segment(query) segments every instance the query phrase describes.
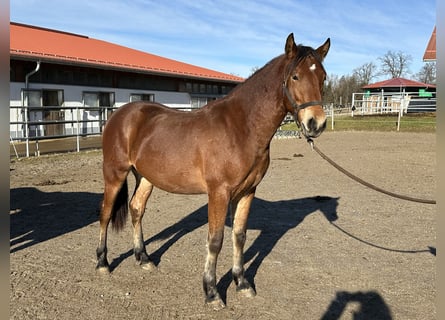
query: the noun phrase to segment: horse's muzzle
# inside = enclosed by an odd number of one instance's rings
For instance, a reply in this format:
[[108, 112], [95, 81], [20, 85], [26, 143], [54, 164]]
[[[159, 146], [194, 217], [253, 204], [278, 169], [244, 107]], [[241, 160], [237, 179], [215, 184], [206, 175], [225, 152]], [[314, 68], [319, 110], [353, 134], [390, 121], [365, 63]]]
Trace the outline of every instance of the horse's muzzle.
[[303, 133], [307, 138], [315, 138], [317, 137], [325, 130], [326, 126], [326, 120], [325, 116], [323, 120], [321, 120], [321, 121], [314, 117], [310, 117], [309, 119], [304, 119], [307, 121], [302, 121], [301, 125]]

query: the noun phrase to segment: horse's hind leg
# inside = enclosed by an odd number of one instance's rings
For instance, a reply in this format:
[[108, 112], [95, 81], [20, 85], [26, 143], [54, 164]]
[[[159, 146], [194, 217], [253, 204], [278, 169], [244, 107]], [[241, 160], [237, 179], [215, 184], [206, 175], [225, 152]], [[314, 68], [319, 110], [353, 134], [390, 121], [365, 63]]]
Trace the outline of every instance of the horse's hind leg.
[[256, 295], [254, 290], [244, 276], [244, 247], [246, 239], [247, 222], [251, 204], [254, 197], [254, 190], [253, 192], [243, 197], [238, 201], [231, 202], [231, 214], [233, 223], [232, 228], [233, 252], [233, 264], [232, 273], [236, 286], [237, 291], [248, 297], [251, 297]]
[[135, 191], [131, 199], [130, 204], [130, 210], [132, 219], [134, 242], [134, 252], [136, 260], [141, 266], [144, 269], [148, 270], [154, 268], [154, 265], [147, 254], [146, 249], [144, 242], [142, 228], [142, 220], [145, 210], [147, 201], [152, 192], [153, 186], [149, 181], [134, 171], [136, 179], [136, 186]]
[[109, 273], [109, 264], [107, 260], [107, 236], [108, 226], [112, 218], [113, 212], [119, 209], [121, 215], [118, 219], [120, 222], [116, 225], [116, 229], [122, 228], [126, 212], [128, 189], [126, 179], [128, 172], [127, 170], [115, 170], [112, 168], [104, 168], [104, 180], [105, 186], [99, 221], [100, 223], [99, 243], [96, 250], [97, 258], [97, 263], [96, 270], [106, 273]]

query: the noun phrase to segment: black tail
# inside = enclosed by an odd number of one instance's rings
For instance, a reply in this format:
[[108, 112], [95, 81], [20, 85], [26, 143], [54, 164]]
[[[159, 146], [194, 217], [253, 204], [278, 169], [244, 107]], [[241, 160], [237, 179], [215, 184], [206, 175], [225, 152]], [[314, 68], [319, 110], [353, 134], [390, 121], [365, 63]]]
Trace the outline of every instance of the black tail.
[[128, 213], [128, 187], [127, 180], [126, 178], [117, 196], [113, 206], [112, 213], [111, 217], [112, 227], [116, 232], [122, 230], [125, 225], [127, 219]]

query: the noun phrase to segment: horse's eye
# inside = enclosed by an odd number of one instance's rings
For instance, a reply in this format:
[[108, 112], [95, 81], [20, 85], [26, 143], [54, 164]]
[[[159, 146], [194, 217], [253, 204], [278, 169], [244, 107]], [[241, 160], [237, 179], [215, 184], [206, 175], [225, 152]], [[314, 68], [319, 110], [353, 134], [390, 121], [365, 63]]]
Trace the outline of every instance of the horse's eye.
[[299, 80], [298, 76], [296, 74], [292, 76], [292, 79], [296, 81], [297, 80]]

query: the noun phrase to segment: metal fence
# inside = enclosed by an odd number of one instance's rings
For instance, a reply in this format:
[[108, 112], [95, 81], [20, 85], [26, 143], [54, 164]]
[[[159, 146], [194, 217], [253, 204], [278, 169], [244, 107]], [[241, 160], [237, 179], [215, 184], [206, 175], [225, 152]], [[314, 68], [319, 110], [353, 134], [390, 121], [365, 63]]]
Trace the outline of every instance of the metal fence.
[[436, 112], [436, 92], [428, 92], [422, 91], [414, 93], [409, 93], [403, 91], [399, 92], [391, 92], [371, 93], [367, 92], [363, 93], [352, 93], [352, 104], [350, 108], [351, 114], [370, 115], [398, 113], [402, 115], [407, 113], [430, 112]]
[[[41, 143], [53, 140], [65, 139], [66, 146], [65, 151], [79, 151], [85, 148], [100, 147], [100, 137], [104, 125], [111, 114], [118, 107], [101, 107], [95, 108], [84, 106], [52, 106], [36, 107], [10, 106], [10, 153], [19, 157], [19, 153], [24, 156], [40, 155]], [[400, 125], [400, 119], [404, 114], [414, 112], [436, 112], [436, 93], [430, 93], [426, 96], [401, 92], [403, 93], [384, 93], [378, 94], [354, 93], [352, 99], [352, 106], [344, 108], [338, 108], [331, 105], [325, 107], [325, 111], [328, 116], [328, 120], [334, 130], [334, 117], [337, 121], [343, 115], [368, 115], [393, 114], [398, 117], [397, 131]], [[299, 137], [299, 132], [278, 129], [274, 138], [292, 138]], [[289, 116], [285, 118], [285, 123], [294, 119]], [[180, 109], [189, 111], [194, 108]], [[90, 137], [97, 137], [94, 139], [87, 139]], [[63, 146], [63, 141], [58, 145]]]
[[[410, 127], [414, 126], [418, 129], [435, 127], [435, 114], [431, 111], [408, 111], [408, 115], [400, 111], [397, 113], [386, 113], [382, 114], [378, 113], [368, 114], [363, 114], [355, 112], [350, 108], [333, 108], [327, 107], [325, 110], [327, 117], [327, 124], [329, 129], [333, 130], [337, 127], [344, 128], [346, 127], [353, 130], [360, 130], [359, 128], [367, 130], [391, 130], [400, 131], [402, 127], [406, 125]], [[428, 115], [422, 116], [421, 112], [428, 112]], [[359, 117], [359, 121], [353, 120]], [[346, 125], [349, 121], [350, 125]]]
[[301, 138], [301, 136], [300, 131], [294, 130], [284, 130], [278, 129], [275, 134], [274, 137], [274, 139], [284, 139], [297, 138]]
[[14, 148], [17, 143], [24, 143], [26, 149], [25, 154], [28, 158], [30, 155], [30, 143], [34, 142], [37, 148], [36, 153], [39, 154], [38, 146], [38, 142], [42, 140], [66, 138], [76, 138], [76, 151], [80, 151], [80, 139], [86, 137], [101, 134], [103, 126], [112, 112], [118, 108], [110, 107], [99, 107], [101, 108], [55, 106], [33, 107], [10, 106], [10, 142]]
[[[119, 107], [102, 107], [94, 108], [86, 106], [81, 107], [57, 106], [30, 107], [16, 106], [10, 106], [10, 154], [17, 157], [22, 156], [40, 155], [42, 150], [42, 152], [75, 151], [79, 152], [82, 149], [100, 147], [100, 138], [104, 125], [110, 116]], [[177, 110], [182, 110], [189, 111], [196, 108], [191, 107], [189, 108], [177, 108]]]

